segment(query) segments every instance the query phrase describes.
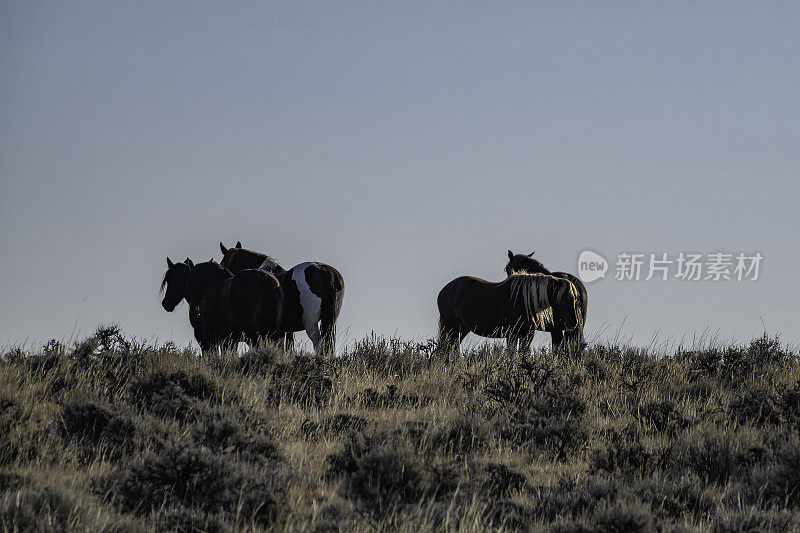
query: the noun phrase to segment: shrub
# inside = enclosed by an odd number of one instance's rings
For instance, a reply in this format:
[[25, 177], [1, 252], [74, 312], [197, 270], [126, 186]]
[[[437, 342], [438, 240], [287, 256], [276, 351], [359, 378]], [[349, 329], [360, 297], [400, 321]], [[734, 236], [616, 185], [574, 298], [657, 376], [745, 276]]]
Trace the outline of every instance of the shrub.
[[246, 424], [229, 409], [212, 408], [198, 415], [198, 419], [193, 425], [191, 430], [193, 439], [196, 444], [207, 448], [214, 453], [231, 453], [239, 455], [242, 459], [262, 463], [277, 459], [280, 455], [277, 447], [269, 437], [259, 431], [263, 424]]
[[283, 401], [305, 405], [323, 405], [331, 395], [333, 385], [331, 380], [327, 375], [327, 365], [321, 359], [298, 355], [289, 362], [276, 364], [274, 368], [268, 399], [275, 407]]
[[490, 438], [489, 433], [485, 427], [485, 422], [473, 416], [459, 417], [451, 424], [435, 429], [429, 437], [429, 444], [435, 449], [441, 449], [450, 454], [464, 454], [484, 447], [488, 442]]
[[188, 374], [182, 370], [168, 374], [157, 372], [136, 380], [130, 385], [130, 402], [159, 416], [172, 417], [183, 419], [187, 417], [195, 402], [208, 400], [216, 403], [221, 397], [219, 388], [215, 382], [202, 374], [196, 373]]
[[228, 531], [234, 529], [217, 515], [207, 513], [193, 509], [188, 509], [181, 506], [165, 509], [157, 514], [153, 520], [157, 530], [162, 531], [173, 531], [183, 533], [214, 533]]
[[794, 530], [800, 525], [797, 515], [784, 510], [765, 510], [753, 507], [740, 510], [724, 510], [714, 519], [711, 529], [714, 533], [751, 533], [774, 532], [779, 533]]
[[276, 517], [278, 507], [270, 477], [262, 470], [257, 470], [224, 456], [216, 455], [206, 448], [182, 444], [169, 445], [162, 453], [151, 453], [106, 479], [107, 494], [122, 511], [147, 514], [166, 505], [175, 505], [206, 513], [225, 513], [229, 516], [238, 516], [264, 525], [272, 523]]
[[325, 417], [322, 421], [318, 423], [307, 417], [301, 425], [301, 430], [305, 436], [316, 438], [320, 433], [325, 433], [335, 435], [345, 434], [352, 431], [360, 431], [367, 425], [367, 419], [361, 416], [354, 415], [343, 413]]
[[612, 502], [603, 502], [594, 513], [591, 520], [597, 531], [610, 532], [630, 533], [649, 530], [654, 517], [651, 512], [649, 506], [637, 500], [619, 500]]
[[6, 492], [0, 500], [0, 524], [4, 531], [65, 531], [77, 529], [91, 530], [93, 525], [90, 519], [90, 514], [84, 511], [75, 499], [62, 490], [51, 487], [28, 487], [19, 490]]
[[496, 497], [501, 497], [512, 491], [519, 490], [526, 486], [527, 482], [525, 475], [513, 468], [501, 463], [488, 463], [483, 470], [483, 481], [481, 482], [480, 489]]
[[377, 432], [372, 434], [356, 433], [351, 435], [340, 451], [327, 457], [328, 471], [330, 476], [344, 479], [343, 495], [360, 503], [365, 509], [382, 512], [417, 502], [424, 497], [439, 497], [452, 491], [456, 485], [453, 472], [445, 467], [437, 467], [429, 461], [421, 461], [416, 450], [402, 432]]
[[773, 460], [768, 464], [753, 471], [748, 480], [749, 492], [752, 499], [758, 498], [771, 505], [800, 509], [800, 439], [795, 435], [786, 440], [777, 451]]
[[75, 440], [79, 443], [82, 452], [85, 456], [90, 457], [104, 449], [111, 454], [111, 458], [117, 458], [122, 454], [130, 453], [135, 445], [135, 440], [140, 432], [138, 421], [133, 413], [127, 412], [120, 412], [118, 408], [113, 412], [110, 405], [88, 400], [69, 402], [62, 407], [58, 423], [58, 431], [64, 438]]
[[644, 424], [653, 428], [658, 432], [666, 433], [669, 435], [673, 435], [689, 426], [689, 421], [685, 419], [673, 401], [668, 400], [656, 401], [646, 403], [639, 408], [639, 416]]
[[747, 388], [734, 394], [733, 398], [729, 402], [727, 410], [728, 417], [730, 420], [742, 423], [749, 423], [754, 425], [775, 424], [780, 422], [779, 411], [775, 408], [774, 401], [765, 391], [757, 389]]
[[707, 482], [726, 483], [732, 478], [740, 478], [752, 466], [759, 462], [765, 453], [765, 448], [740, 434], [724, 432], [720, 430], [708, 430], [696, 432], [688, 436], [681, 445], [677, 446], [677, 450], [673, 458], [673, 463], [680, 467], [688, 467]]

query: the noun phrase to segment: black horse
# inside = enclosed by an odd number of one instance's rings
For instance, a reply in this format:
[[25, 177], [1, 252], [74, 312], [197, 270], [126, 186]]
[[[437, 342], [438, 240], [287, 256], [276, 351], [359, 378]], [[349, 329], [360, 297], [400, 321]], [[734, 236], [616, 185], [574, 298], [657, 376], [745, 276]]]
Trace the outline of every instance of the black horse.
[[166, 293], [162, 301], [163, 308], [170, 312], [185, 298], [190, 305], [190, 321], [195, 331], [195, 337], [204, 352], [222, 345], [231, 345], [243, 338], [253, 346], [264, 338], [279, 340], [283, 315], [283, 290], [275, 276], [265, 271], [256, 269], [244, 270], [235, 275], [215, 262], [211, 261], [195, 265], [188, 259], [183, 263], [173, 263], [168, 260], [169, 267], [163, 278], [162, 287], [166, 287]]
[[342, 276], [334, 267], [316, 262], [304, 262], [285, 271], [274, 259], [264, 254], [245, 249], [238, 241], [235, 247], [227, 248], [220, 242], [220, 248], [223, 254], [221, 265], [235, 273], [245, 269], [263, 269], [275, 275], [280, 282], [284, 292], [284, 313], [283, 330], [290, 339], [293, 332], [305, 330], [317, 351], [322, 353], [334, 351], [335, 341], [335, 324], [339, 314], [344, 294], [344, 282]]
[[556, 320], [566, 327], [568, 345], [578, 350], [583, 344], [582, 330], [583, 322], [577, 287], [567, 280], [544, 274], [515, 274], [500, 282], [494, 283], [476, 277], [462, 276], [448, 283], [440, 292], [437, 299], [439, 311], [439, 347], [448, 353], [452, 351], [458, 352], [462, 339], [470, 332], [486, 337], [506, 338], [509, 352], [513, 354], [518, 349], [524, 353], [528, 353], [536, 330], [544, 331], [552, 327]]
[[[186, 284], [188, 280], [190, 259], [188, 258], [182, 263], [173, 263], [168, 256], [167, 259], [168, 268], [162, 280], [161, 287], [162, 293], [166, 286], [170, 288], [162, 301], [162, 307], [171, 313], [184, 297], [176, 298], [178, 294], [187, 295]], [[195, 339], [202, 346], [204, 342], [203, 328], [200, 316], [200, 304], [189, 304], [189, 322], [193, 329]]]
[[[580, 298], [581, 313], [583, 320], [582, 328], [585, 323], [587, 315], [588, 298], [586, 288], [579, 278], [567, 272], [552, 272], [545, 267], [542, 263], [532, 257], [535, 252], [528, 254], [515, 254], [510, 250], [508, 250], [508, 262], [505, 268], [505, 272], [509, 276], [515, 273], [546, 274], [559, 278], [565, 279], [571, 282], [578, 289]], [[551, 333], [552, 345], [554, 350], [559, 348], [564, 338], [564, 334], [566, 327], [564, 323], [557, 319], [552, 326], [545, 330]]]

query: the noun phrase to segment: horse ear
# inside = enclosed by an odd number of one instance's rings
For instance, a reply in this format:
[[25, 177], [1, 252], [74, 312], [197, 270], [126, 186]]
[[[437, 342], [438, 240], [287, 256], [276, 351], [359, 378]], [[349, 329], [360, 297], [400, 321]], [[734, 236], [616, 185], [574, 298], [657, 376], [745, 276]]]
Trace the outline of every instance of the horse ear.
[[171, 268], [175, 265], [174, 264], [170, 259], [171, 258], [167, 257], [166, 260], [169, 268]]
[[235, 248], [240, 249], [242, 248], [242, 245], [240, 241], [237, 241], [236, 246], [235, 244]]
[[532, 252], [526, 255], [529, 257], [532, 257], [534, 255], [535, 251], [533, 252]]
[[228, 249], [226, 248], [225, 247], [221, 241], [220, 244], [219, 242], [220, 248], [223, 254], [223, 256], [227, 254], [228, 253]]
[[194, 265], [192, 261], [188, 258], [187, 257], [186, 263], [187, 265], [190, 269], [194, 267]]
[[509, 259], [513, 259], [514, 255], [513, 253], [509, 248], [508, 253], [508, 257]]

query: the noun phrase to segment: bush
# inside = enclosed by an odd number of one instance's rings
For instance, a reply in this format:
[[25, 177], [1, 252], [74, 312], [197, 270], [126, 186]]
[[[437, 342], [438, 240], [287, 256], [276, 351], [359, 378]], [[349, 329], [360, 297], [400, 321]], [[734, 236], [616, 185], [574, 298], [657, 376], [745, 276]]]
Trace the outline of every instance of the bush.
[[763, 510], [756, 507], [751, 507], [743, 510], [724, 510], [714, 519], [711, 529], [714, 533], [753, 533], [772, 532], [779, 533], [794, 530], [800, 525], [797, 515], [786, 511], [774, 510]]
[[213, 408], [206, 411], [199, 415], [191, 430], [193, 439], [197, 445], [207, 448], [215, 454], [230, 453], [238, 455], [241, 459], [262, 464], [277, 459], [280, 455], [277, 447], [268, 436], [259, 431], [264, 424], [247, 424], [228, 409]]
[[734, 394], [728, 405], [727, 412], [729, 420], [741, 423], [747, 423], [755, 425], [776, 424], [780, 422], [779, 412], [775, 407], [775, 403], [772, 397], [762, 390], [747, 388]]
[[473, 416], [459, 417], [451, 424], [435, 429], [429, 437], [430, 446], [437, 450], [459, 455], [483, 448], [487, 445], [491, 437], [485, 426], [485, 422]]
[[58, 422], [59, 433], [66, 439], [77, 441], [83, 454], [87, 457], [91, 457], [102, 451], [109, 453], [112, 459], [131, 452], [134, 448], [136, 439], [140, 431], [137, 419], [133, 413], [127, 412], [120, 413], [119, 409], [113, 412], [110, 405], [87, 400], [70, 402], [63, 406]]
[[597, 531], [610, 532], [630, 533], [650, 530], [653, 517], [649, 506], [637, 500], [618, 500], [613, 502], [603, 502], [593, 515], [591, 520]]
[[278, 406], [283, 400], [302, 405], [317, 406], [324, 404], [330, 396], [332, 389], [332, 381], [327, 375], [327, 366], [321, 359], [297, 355], [289, 362], [275, 365], [268, 399], [273, 406]]
[[424, 498], [436, 498], [454, 490], [456, 484], [451, 469], [436, 466], [427, 461], [421, 461], [416, 450], [402, 432], [379, 432], [370, 434], [358, 433], [352, 434], [340, 451], [327, 457], [329, 476], [344, 479], [343, 495], [361, 504], [365, 509], [381, 512], [415, 503]]
[[158, 371], [144, 378], [137, 379], [130, 385], [130, 399], [131, 403], [147, 410], [158, 416], [169, 417], [184, 419], [189, 415], [192, 408], [197, 401], [205, 401], [218, 402], [221, 396], [219, 388], [215, 382], [202, 374], [196, 373], [188, 374], [182, 370], [167, 374]]
[[29, 487], [18, 490], [6, 492], [0, 500], [0, 524], [4, 531], [65, 531], [79, 529], [90, 530], [94, 528], [88, 513], [84, 511], [75, 499], [62, 490], [51, 487]]
[[152, 453], [110, 476], [106, 481], [107, 494], [122, 511], [140, 514], [148, 514], [165, 506], [181, 506], [187, 509], [211, 514], [222, 513], [230, 517], [239, 516], [267, 526], [275, 520], [278, 508], [272, 485], [272, 479], [262, 470], [257, 470], [224, 456], [215, 455], [206, 448], [174, 443], [158, 454]]
[[671, 436], [684, 429], [689, 426], [689, 421], [685, 419], [675, 403], [669, 399], [662, 401], [655, 401], [646, 403], [639, 408], [639, 415], [643, 424], [652, 427], [656, 431], [662, 433], [666, 433]]
[[785, 441], [776, 452], [773, 461], [753, 471], [748, 479], [749, 493], [753, 500], [760, 499], [769, 505], [781, 507], [785, 506], [789, 508], [800, 509], [800, 439], [795, 435]]
[[673, 464], [679, 467], [688, 467], [706, 482], [726, 483], [733, 478], [737, 479], [742, 477], [750, 468], [761, 460], [766, 450], [759, 444], [750, 439], [738, 434], [717, 430], [695, 432], [687, 437], [674, 455]]

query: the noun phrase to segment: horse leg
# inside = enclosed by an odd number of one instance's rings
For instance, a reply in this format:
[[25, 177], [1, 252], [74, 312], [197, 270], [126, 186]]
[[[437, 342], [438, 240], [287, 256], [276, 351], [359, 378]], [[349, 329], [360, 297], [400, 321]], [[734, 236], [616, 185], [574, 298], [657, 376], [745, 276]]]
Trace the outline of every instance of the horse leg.
[[512, 333], [508, 333], [506, 336], [506, 351], [510, 361], [513, 360], [514, 355], [518, 348], [518, 344], [520, 340], [516, 334]]
[[292, 348], [293, 342], [293, 333], [289, 332], [275, 332], [268, 335], [267, 336], [270, 340], [282, 349], [289, 352]]
[[449, 362], [449, 358], [451, 353], [456, 356], [460, 356], [460, 345], [463, 338], [468, 332], [465, 332], [459, 323], [455, 320], [446, 320], [440, 316], [439, 327], [438, 350], [445, 353], [446, 362]]
[[307, 334], [311, 341], [314, 348], [315, 352], [319, 352], [321, 347], [320, 347], [322, 336], [320, 331], [318, 322], [313, 320], [313, 318], [307, 320], [304, 316], [304, 327]]
[[283, 334], [282, 341], [283, 349], [286, 351], [293, 351], [294, 347], [294, 332], [287, 332]]
[[335, 326], [339, 311], [338, 308], [339, 303], [336, 290], [334, 286], [334, 280], [330, 279], [323, 284], [323, 291], [320, 304], [320, 315], [322, 342], [322, 349], [323, 353], [333, 353], [335, 349]]
[[564, 338], [564, 334], [560, 324], [556, 324], [551, 332], [552, 350], [554, 352], [560, 349]]
[[519, 337], [519, 352], [522, 357], [529, 356], [531, 353], [531, 346], [534, 339], [535, 329], [532, 328], [527, 332]]

